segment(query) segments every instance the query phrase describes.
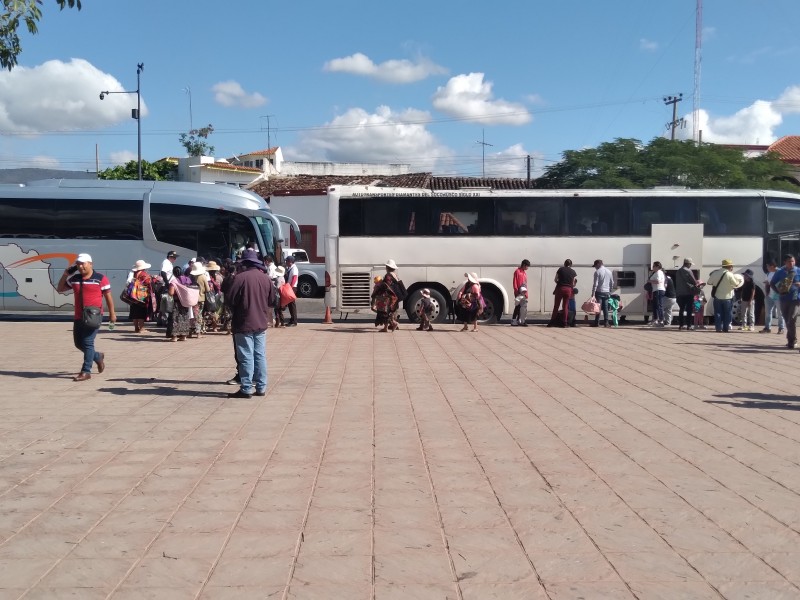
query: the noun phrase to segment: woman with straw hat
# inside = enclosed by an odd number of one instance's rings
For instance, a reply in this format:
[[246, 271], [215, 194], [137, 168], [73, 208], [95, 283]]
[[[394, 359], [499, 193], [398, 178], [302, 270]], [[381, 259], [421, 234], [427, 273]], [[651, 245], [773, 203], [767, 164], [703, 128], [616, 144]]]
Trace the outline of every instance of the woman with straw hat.
[[152, 266], [140, 258], [131, 268], [131, 272], [128, 278], [128, 284], [126, 291], [130, 290], [127, 301], [129, 304], [129, 319], [134, 325], [134, 333], [140, 333], [144, 332], [144, 325], [146, 321], [153, 313], [153, 303], [152, 278], [146, 271]]
[[483, 299], [481, 293], [481, 288], [477, 274], [473, 272], [471, 273], [465, 273], [466, 280], [458, 294], [455, 306], [455, 313], [458, 320], [465, 324], [460, 331], [467, 331], [471, 323], [473, 332], [478, 331], [478, 317], [483, 309]]

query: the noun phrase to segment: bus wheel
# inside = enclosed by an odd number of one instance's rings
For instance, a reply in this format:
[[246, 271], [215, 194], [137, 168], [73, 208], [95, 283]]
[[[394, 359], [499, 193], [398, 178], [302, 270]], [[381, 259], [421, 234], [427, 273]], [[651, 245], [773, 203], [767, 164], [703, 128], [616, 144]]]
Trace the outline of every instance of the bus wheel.
[[484, 311], [479, 317], [479, 322], [482, 324], [493, 324], [498, 323], [502, 315], [503, 303], [500, 295], [496, 292], [488, 289], [483, 295], [485, 303]]
[[312, 298], [316, 296], [318, 289], [316, 282], [311, 277], [303, 276], [298, 280], [297, 292], [298, 296], [304, 298]]
[[[446, 299], [435, 289], [430, 289], [430, 296], [434, 309], [429, 318], [432, 323], [445, 323], [448, 311]], [[419, 317], [416, 310], [421, 303], [422, 294], [420, 289], [412, 293], [406, 301], [405, 304], [407, 316], [412, 323], [419, 323]]]

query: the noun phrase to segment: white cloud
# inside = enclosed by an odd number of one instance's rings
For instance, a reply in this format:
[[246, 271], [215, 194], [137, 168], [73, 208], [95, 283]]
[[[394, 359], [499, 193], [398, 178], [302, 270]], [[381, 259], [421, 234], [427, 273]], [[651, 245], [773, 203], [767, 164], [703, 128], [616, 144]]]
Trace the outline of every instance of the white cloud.
[[[53, 60], [32, 68], [16, 67], [11, 71], [0, 70], [0, 131], [7, 134], [28, 135], [51, 131], [62, 131], [103, 128], [131, 119], [131, 109], [136, 107], [136, 94], [111, 94], [101, 101], [98, 94], [102, 91], [125, 91], [123, 85], [112, 76], [101, 71], [84, 59], [73, 59], [68, 62]], [[147, 106], [142, 101], [142, 117], [147, 115]]]
[[434, 63], [428, 59], [420, 58], [416, 63], [405, 59], [397, 60], [389, 60], [376, 65], [369, 57], [362, 53], [356, 53], [343, 58], [337, 58], [324, 63], [323, 70], [330, 72], [340, 72], [369, 77], [391, 83], [410, 83], [422, 80], [428, 77], [447, 73], [447, 69]]
[[215, 95], [214, 98], [217, 103], [227, 107], [253, 108], [264, 105], [268, 100], [258, 92], [247, 93], [238, 82], [231, 80], [218, 83], [211, 87]]
[[656, 51], [659, 47], [658, 42], [650, 40], [645, 38], [641, 38], [639, 42], [639, 48], [644, 51], [652, 52]]
[[61, 163], [57, 158], [44, 155], [37, 155], [32, 157], [26, 162], [24, 166], [33, 168], [54, 169], [61, 169]]
[[123, 165], [133, 160], [138, 160], [138, 154], [131, 151], [125, 150], [112, 152], [109, 154], [111, 163], [115, 166], [118, 165]]
[[297, 149], [292, 152], [293, 160], [312, 158], [319, 160], [321, 155], [326, 160], [337, 162], [398, 163], [409, 163], [413, 170], [432, 170], [437, 161], [451, 156], [453, 152], [440, 143], [425, 127], [431, 116], [427, 112], [411, 109], [395, 112], [386, 106], [379, 106], [373, 114], [361, 108], [352, 108], [319, 129], [304, 133], [298, 140]]
[[[759, 100], [729, 116], [714, 117], [705, 110], [699, 110], [698, 122], [704, 142], [727, 144], [770, 144], [777, 139], [775, 129], [782, 124], [785, 115], [800, 113], [800, 85], [787, 88], [775, 101]], [[687, 127], [677, 131], [675, 136], [683, 139], [691, 139], [693, 131], [692, 114], [686, 116]]]
[[433, 96], [433, 106], [437, 109], [454, 117], [474, 120], [475, 122], [492, 125], [502, 124], [511, 125], [521, 125], [530, 122], [532, 118], [526, 107], [521, 104], [493, 98], [491, 82], [484, 82], [484, 73], [469, 73], [456, 76], [450, 79], [444, 87], [440, 86]]
[[487, 154], [485, 158], [485, 173], [487, 177], [508, 178], [527, 178], [527, 156], [531, 155], [531, 178], [537, 178], [543, 171], [543, 153], [527, 151], [521, 143], [517, 143], [501, 151]]

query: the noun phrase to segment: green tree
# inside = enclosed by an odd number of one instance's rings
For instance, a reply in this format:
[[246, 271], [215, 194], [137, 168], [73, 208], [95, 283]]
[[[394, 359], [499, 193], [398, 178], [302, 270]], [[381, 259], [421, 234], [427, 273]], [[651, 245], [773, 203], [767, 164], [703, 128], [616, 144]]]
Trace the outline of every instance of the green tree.
[[188, 134], [184, 133], [179, 136], [180, 143], [184, 146], [189, 156], [208, 156], [213, 155], [215, 148], [207, 143], [207, 139], [214, 130], [213, 126], [210, 124], [204, 128], [190, 130]]
[[768, 154], [755, 158], [748, 158], [739, 150], [711, 144], [698, 145], [690, 141], [673, 141], [658, 136], [645, 146], [637, 139], [617, 139], [594, 148], [564, 152], [563, 160], [548, 167], [535, 184], [540, 188], [648, 188], [659, 185], [677, 185], [695, 188], [725, 188], [798, 189], [787, 181], [788, 173], [786, 165], [775, 155]]
[[[162, 160], [152, 163], [142, 160], [142, 178], [145, 180], [158, 181], [174, 179], [175, 166], [168, 161]], [[100, 171], [97, 175], [98, 179], [113, 180], [138, 180], [138, 160], [132, 160], [124, 165], [120, 165]]]
[[[38, 23], [42, 16], [41, 6], [43, 0], [2, 0], [3, 12], [0, 16], [0, 67], [10, 70], [17, 64], [17, 59], [22, 51], [18, 30], [22, 22], [30, 34], [35, 35], [38, 31]], [[62, 11], [65, 7], [81, 9], [81, 0], [55, 0]]]

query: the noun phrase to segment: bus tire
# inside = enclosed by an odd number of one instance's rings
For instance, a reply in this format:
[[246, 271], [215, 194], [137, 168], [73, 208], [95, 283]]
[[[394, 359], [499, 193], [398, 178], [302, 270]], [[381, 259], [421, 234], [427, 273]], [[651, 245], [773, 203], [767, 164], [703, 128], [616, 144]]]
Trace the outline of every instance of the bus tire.
[[484, 312], [480, 315], [478, 320], [482, 324], [494, 324], [499, 323], [501, 316], [502, 318], [503, 302], [501, 295], [495, 290], [489, 289], [482, 293], [485, 303]]
[[312, 277], [306, 276], [299, 277], [297, 288], [297, 296], [304, 298], [311, 298], [315, 297], [318, 291], [318, 286]]
[[[430, 298], [434, 305], [434, 310], [430, 317], [431, 323], [445, 323], [447, 318], [448, 310], [448, 305], [443, 295], [435, 289], [430, 289]], [[405, 307], [408, 318], [413, 323], [419, 323], [419, 317], [416, 312], [418, 306], [422, 297], [421, 288], [412, 293], [405, 302]]]

